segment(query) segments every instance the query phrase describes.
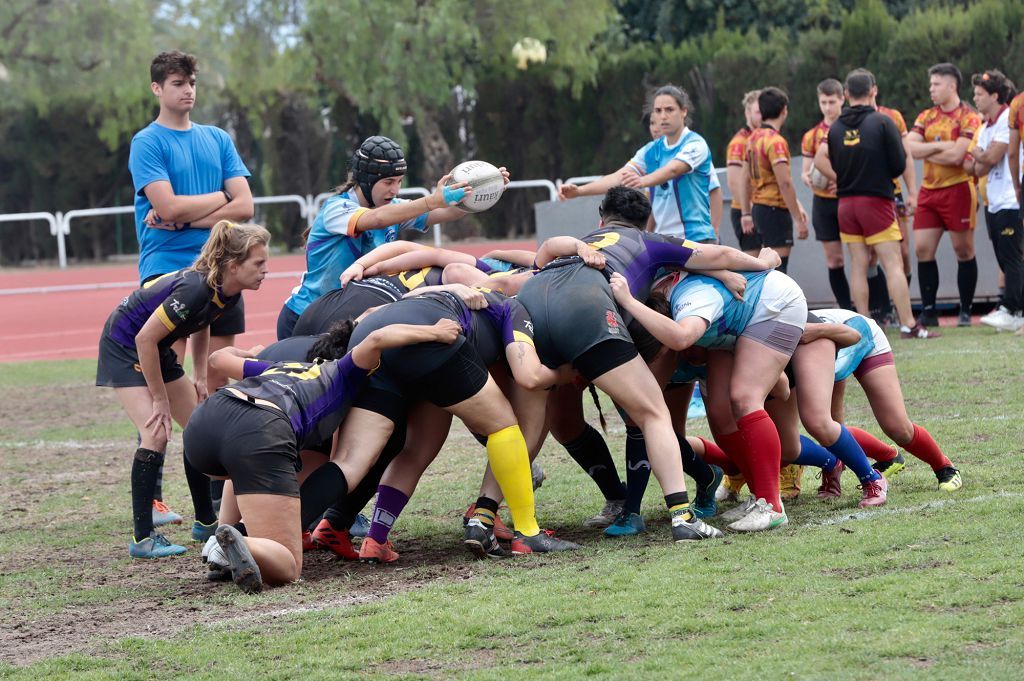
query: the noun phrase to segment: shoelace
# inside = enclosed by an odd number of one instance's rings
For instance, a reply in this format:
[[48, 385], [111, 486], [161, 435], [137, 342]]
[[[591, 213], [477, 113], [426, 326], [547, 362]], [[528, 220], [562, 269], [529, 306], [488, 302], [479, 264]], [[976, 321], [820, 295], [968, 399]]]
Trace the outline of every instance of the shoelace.
[[164, 513], [169, 513], [170, 511], [169, 507], [160, 500], [154, 500], [153, 505], [155, 509], [159, 512]]

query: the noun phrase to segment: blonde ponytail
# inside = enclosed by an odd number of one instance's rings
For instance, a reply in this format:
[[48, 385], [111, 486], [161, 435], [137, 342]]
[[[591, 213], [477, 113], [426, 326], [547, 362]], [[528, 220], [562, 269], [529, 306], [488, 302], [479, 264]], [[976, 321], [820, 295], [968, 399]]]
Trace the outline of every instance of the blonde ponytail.
[[212, 227], [207, 241], [191, 269], [204, 275], [207, 283], [213, 289], [223, 284], [223, 272], [230, 263], [244, 261], [253, 247], [270, 244], [270, 232], [262, 226], [250, 223], [236, 223], [226, 220], [221, 220]]

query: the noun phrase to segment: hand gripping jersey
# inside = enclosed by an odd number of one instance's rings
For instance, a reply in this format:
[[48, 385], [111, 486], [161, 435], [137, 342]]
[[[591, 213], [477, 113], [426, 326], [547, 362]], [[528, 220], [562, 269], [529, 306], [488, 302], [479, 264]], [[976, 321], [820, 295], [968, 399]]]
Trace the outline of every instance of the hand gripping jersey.
[[[940, 107], [933, 107], [922, 112], [917, 118], [911, 130], [921, 135], [925, 142], [954, 141], [962, 137], [972, 139], [981, 125], [981, 117], [975, 110], [963, 103], [949, 112], [944, 112]], [[960, 165], [950, 166], [937, 164], [924, 159], [924, 176], [921, 187], [928, 189], [940, 189], [969, 181], [969, 177]]]
[[652, 210], [658, 233], [696, 241], [715, 238], [714, 228], [711, 224], [709, 194], [712, 188], [712, 178], [714, 171], [709, 147], [704, 139], [694, 131], [684, 128], [678, 142], [669, 147], [666, 136], [653, 140], [637, 151], [629, 163], [640, 175], [647, 175], [666, 166], [675, 159], [687, 164], [691, 171], [653, 188]]
[[420, 287], [442, 284], [443, 267], [428, 267], [417, 270], [411, 270], [388, 275], [381, 275], [357, 281], [352, 281], [343, 289], [336, 289], [328, 292], [309, 305], [296, 322], [293, 332], [297, 335], [307, 335], [325, 333], [335, 321], [357, 318], [368, 309], [399, 300], [408, 292]]
[[[382, 244], [396, 240], [400, 231], [407, 228], [423, 231], [427, 228], [427, 213], [423, 214], [412, 220], [380, 229], [357, 232], [356, 227], [359, 216], [371, 209], [360, 206], [353, 190], [330, 198], [323, 205], [312, 226], [306, 245], [306, 270], [300, 284], [286, 301], [286, 306], [300, 316], [308, 305], [325, 293], [340, 287], [339, 278], [343, 271], [357, 259]], [[405, 200], [395, 198], [391, 203], [396, 204]]]
[[204, 275], [192, 270], [181, 270], [163, 275], [148, 282], [124, 299], [107, 320], [105, 331], [111, 338], [122, 345], [132, 348], [136, 347], [136, 336], [148, 319], [155, 313], [170, 333], [157, 344], [162, 349], [169, 347], [176, 341], [186, 337], [208, 326], [238, 302], [240, 295], [225, 298], [219, 289], [212, 289], [208, 286]]
[[609, 275], [617, 272], [627, 279], [631, 294], [641, 302], [645, 302], [650, 295], [651, 287], [660, 269], [682, 269], [701, 246], [693, 242], [659, 234], [649, 233], [611, 221], [608, 226], [584, 236], [581, 240], [602, 253], [606, 258], [605, 274]]
[[[815, 157], [818, 147], [827, 141], [829, 127], [823, 119], [821, 122], [806, 132], [802, 138], [801, 147], [802, 156], [811, 159]], [[823, 198], [833, 199], [837, 198], [836, 194], [825, 189], [820, 189], [814, 186], [812, 189], [814, 195]]]
[[[251, 398], [269, 401], [279, 407], [289, 420], [300, 447], [313, 447], [331, 438], [345, 416], [358, 392], [370, 372], [355, 365], [350, 353], [338, 360], [319, 364], [300, 362], [271, 363], [248, 358], [243, 365], [244, 379], [231, 387]], [[272, 408], [253, 403], [258, 407], [273, 411]], [[234, 399], [241, 399], [228, 392]]]
[[737, 301], [725, 285], [710, 276], [684, 273], [668, 294], [674, 320], [678, 321], [691, 316], [698, 316], [708, 321], [709, 325], [705, 333], [695, 344], [707, 348], [716, 348], [730, 346], [749, 324], [756, 313], [764, 283], [770, 271], [740, 273], [748, 280], [743, 301]]
[[[458, 296], [447, 292], [433, 292], [395, 302], [373, 313], [357, 325], [350, 342], [350, 347], [358, 343], [372, 331], [396, 323], [429, 325], [446, 318], [459, 322], [467, 342], [471, 344], [487, 366], [502, 358], [505, 347], [514, 342], [524, 342], [534, 346], [534, 327], [528, 312], [518, 300], [481, 288], [489, 306], [479, 310], [470, 310]], [[383, 360], [387, 363], [390, 351], [385, 351]]]
[[752, 203], [781, 208], [786, 208], [775, 173], [777, 163], [790, 163], [790, 153], [787, 141], [771, 126], [764, 124], [754, 131], [748, 140], [747, 157], [753, 190]]
[[858, 331], [861, 335], [860, 341], [852, 346], [839, 349], [835, 363], [835, 382], [844, 380], [854, 373], [864, 359], [881, 355], [892, 351], [884, 332], [874, 320], [845, 309], [826, 309], [824, 310], [814, 310], [813, 314], [820, 318], [823, 322], [845, 324]]

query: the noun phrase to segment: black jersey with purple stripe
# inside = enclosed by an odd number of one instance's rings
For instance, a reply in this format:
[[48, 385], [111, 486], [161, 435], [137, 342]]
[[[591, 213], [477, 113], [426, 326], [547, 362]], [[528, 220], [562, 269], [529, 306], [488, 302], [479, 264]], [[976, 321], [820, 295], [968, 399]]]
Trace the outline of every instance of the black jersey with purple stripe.
[[289, 420], [300, 445], [315, 445], [329, 439], [340, 424], [370, 372], [355, 365], [350, 353], [337, 360], [323, 363], [289, 362], [272, 363], [248, 358], [243, 365], [244, 379], [230, 387], [252, 398], [268, 401], [279, 407]]
[[147, 282], [124, 299], [108, 319], [106, 329], [112, 339], [124, 346], [134, 348], [137, 334], [152, 315], [156, 314], [170, 333], [157, 344], [162, 349], [208, 326], [236, 304], [240, 298], [240, 294], [230, 297], [224, 297], [220, 290], [209, 287], [203, 274], [190, 269], [184, 269], [160, 276]]
[[504, 348], [513, 342], [524, 342], [534, 345], [534, 328], [528, 312], [518, 300], [490, 290], [481, 289], [489, 305], [481, 310], [470, 310], [458, 296], [447, 292], [432, 292], [392, 303], [371, 314], [356, 326], [350, 341], [350, 348], [375, 330], [396, 323], [429, 325], [445, 318], [458, 322], [463, 330], [463, 334], [486, 364], [495, 363], [503, 354]]
[[619, 273], [627, 279], [632, 296], [644, 303], [648, 298], [659, 268], [682, 269], [700, 245], [693, 242], [661, 234], [645, 232], [634, 227], [618, 226], [622, 223], [610, 222], [609, 226], [586, 235], [581, 240], [600, 251], [606, 258], [605, 274]]

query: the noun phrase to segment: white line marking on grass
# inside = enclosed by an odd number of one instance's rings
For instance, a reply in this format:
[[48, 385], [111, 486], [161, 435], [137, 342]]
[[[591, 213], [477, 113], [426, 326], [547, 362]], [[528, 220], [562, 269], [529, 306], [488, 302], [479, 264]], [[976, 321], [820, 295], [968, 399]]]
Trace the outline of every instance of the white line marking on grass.
[[880, 516], [910, 514], [957, 504], [968, 504], [988, 502], [1000, 499], [1024, 498], [1024, 493], [1012, 492], [1001, 492], [997, 493], [968, 498], [953, 498], [941, 499], [913, 506], [893, 508], [886, 508], [875, 510], [864, 510], [852, 513], [845, 513], [841, 515], [808, 523], [809, 526], [831, 526], [853, 521], [865, 520]]
[[56, 448], [78, 450], [107, 449], [116, 448], [123, 449], [128, 439], [116, 441], [90, 441], [86, 442], [74, 440], [46, 440], [22, 441], [0, 441], [0, 448], [15, 448], [19, 449], [38, 448]]

